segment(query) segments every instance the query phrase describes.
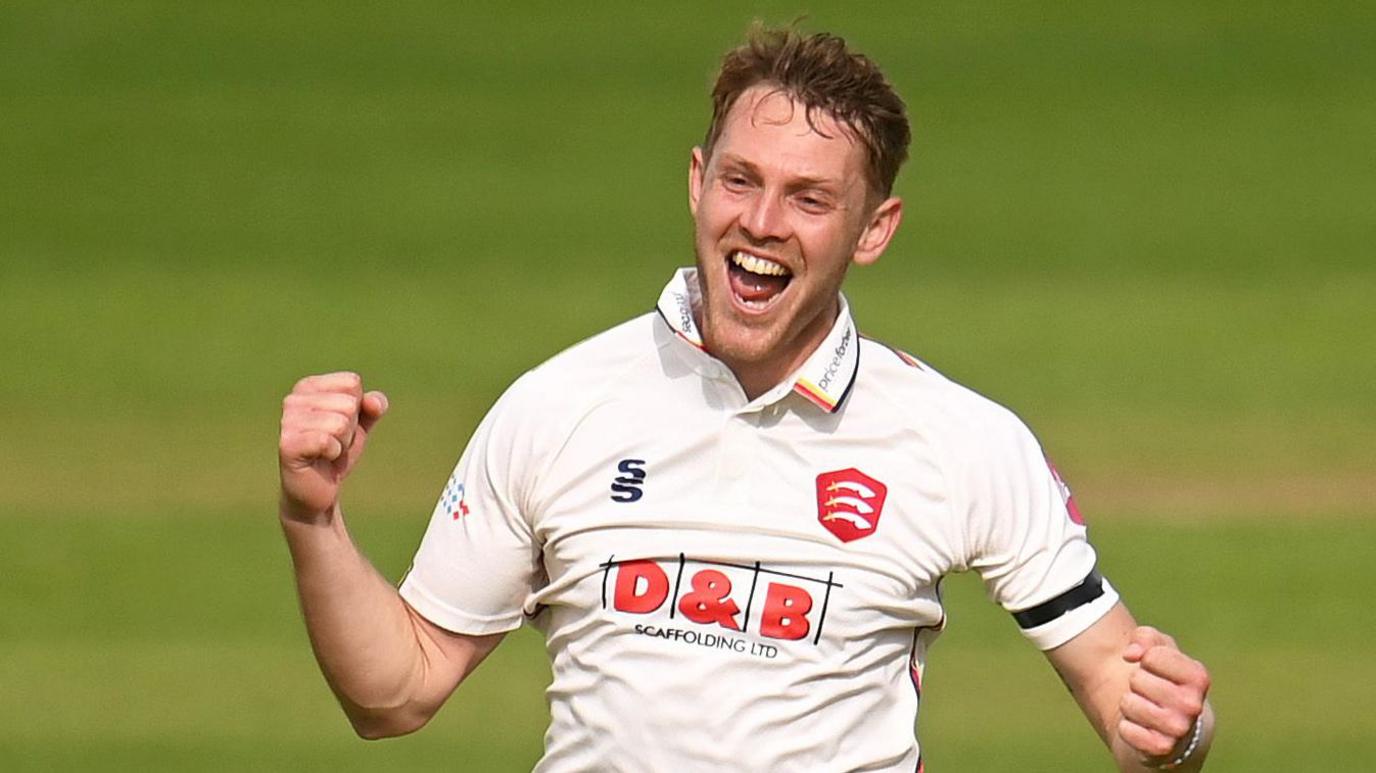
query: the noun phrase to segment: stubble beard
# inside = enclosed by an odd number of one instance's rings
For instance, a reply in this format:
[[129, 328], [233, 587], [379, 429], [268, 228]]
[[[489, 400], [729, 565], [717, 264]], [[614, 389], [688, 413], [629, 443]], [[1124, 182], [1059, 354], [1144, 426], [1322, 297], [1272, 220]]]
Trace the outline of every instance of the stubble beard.
[[839, 298], [834, 296], [813, 315], [806, 315], [806, 303], [799, 309], [794, 298], [782, 299], [790, 302], [789, 308], [776, 308], [759, 324], [752, 325], [738, 317], [731, 298], [723, 294], [731, 292], [728, 282], [721, 278], [715, 282], [711, 281], [700, 256], [698, 262], [699, 296], [701, 300], [698, 323], [706, 351], [728, 366], [743, 381], [762, 376], [772, 386], [784, 378], [808, 356], [820, 341], [801, 341], [806, 336], [824, 337], [831, 327], [839, 310]]

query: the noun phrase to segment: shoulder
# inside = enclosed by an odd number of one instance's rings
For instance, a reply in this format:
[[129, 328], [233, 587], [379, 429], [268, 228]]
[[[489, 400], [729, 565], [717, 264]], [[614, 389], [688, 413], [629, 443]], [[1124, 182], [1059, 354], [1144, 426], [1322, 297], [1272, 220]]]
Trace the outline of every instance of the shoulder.
[[494, 407], [494, 411], [514, 416], [521, 424], [540, 424], [548, 430], [561, 426], [564, 416], [574, 420], [593, 406], [656, 374], [659, 348], [664, 345], [664, 335], [657, 327], [658, 315], [649, 313], [628, 320], [571, 346], [520, 376], [505, 392]]
[[657, 315], [642, 315], [575, 344], [517, 378], [495, 403], [472, 440], [509, 482], [519, 511], [533, 518], [541, 509], [541, 480], [548, 470], [564, 454], [571, 441], [596, 413], [621, 399], [656, 372], [661, 335], [654, 325]]
[[977, 453], [984, 448], [1029, 431], [1023, 421], [1010, 409], [990, 398], [948, 377], [924, 361], [903, 350], [862, 335], [858, 397], [904, 420], [921, 432], [942, 440], [951, 450], [962, 449]]
[[595, 399], [596, 395], [621, 383], [621, 379], [654, 361], [663, 342], [656, 330], [657, 315], [652, 312], [635, 317], [592, 336], [560, 352], [524, 374], [513, 387], [557, 405], [565, 405], [588, 399]]

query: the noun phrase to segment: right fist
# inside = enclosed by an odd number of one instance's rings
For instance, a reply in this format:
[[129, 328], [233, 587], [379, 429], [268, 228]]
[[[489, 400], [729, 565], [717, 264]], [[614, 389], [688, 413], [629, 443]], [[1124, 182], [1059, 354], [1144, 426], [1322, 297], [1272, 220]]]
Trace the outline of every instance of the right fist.
[[282, 516], [308, 521], [330, 512], [337, 503], [341, 484], [362, 454], [369, 432], [388, 407], [387, 397], [381, 392], [363, 392], [361, 376], [350, 371], [303, 377], [284, 400], [279, 441], [279, 467], [282, 489]]

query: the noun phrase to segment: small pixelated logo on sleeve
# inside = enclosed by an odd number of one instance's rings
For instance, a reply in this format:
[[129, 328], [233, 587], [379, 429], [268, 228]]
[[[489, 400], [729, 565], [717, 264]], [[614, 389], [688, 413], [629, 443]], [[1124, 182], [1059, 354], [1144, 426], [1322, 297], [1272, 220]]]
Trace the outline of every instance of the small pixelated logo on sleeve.
[[470, 510], [465, 500], [465, 487], [452, 476], [444, 489], [440, 502], [441, 507], [451, 514], [452, 519], [457, 520], [469, 514]]
[[1054, 464], [1047, 458], [1047, 463], [1065, 506], [1070, 519], [1078, 525], [1085, 526], [1085, 521], [1074, 499], [1070, 488], [1061, 475]]

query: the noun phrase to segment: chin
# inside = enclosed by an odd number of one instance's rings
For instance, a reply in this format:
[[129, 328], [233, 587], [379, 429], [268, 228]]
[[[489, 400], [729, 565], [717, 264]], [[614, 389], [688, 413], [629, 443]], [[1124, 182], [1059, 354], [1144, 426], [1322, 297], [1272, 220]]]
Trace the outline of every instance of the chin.
[[729, 363], [759, 363], [767, 361], [775, 354], [778, 347], [779, 337], [773, 328], [760, 329], [744, 325], [731, 319], [723, 325], [719, 323], [712, 326], [704, 342], [710, 352], [719, 359]]

